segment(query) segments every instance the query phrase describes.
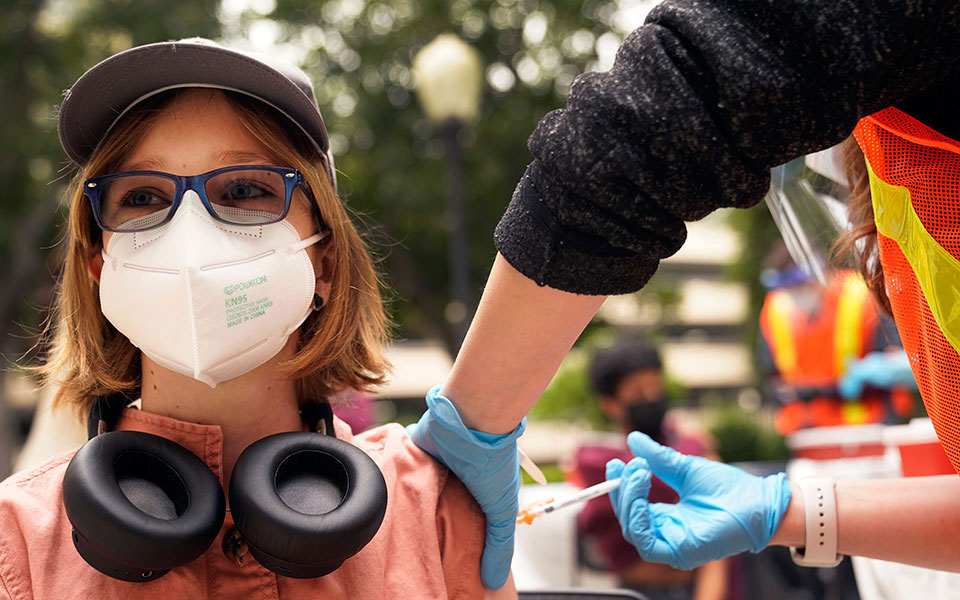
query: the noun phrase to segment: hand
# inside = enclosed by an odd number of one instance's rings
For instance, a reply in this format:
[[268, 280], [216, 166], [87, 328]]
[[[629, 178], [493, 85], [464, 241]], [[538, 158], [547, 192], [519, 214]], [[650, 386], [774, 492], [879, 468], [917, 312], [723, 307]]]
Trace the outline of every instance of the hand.
[[[607, 464], [606, 479], [621, 478], [621, 485], [610, 494], [613, 507], [622, 527], [624, 538], [634, 546], [644, 560], [669, 563], [673, 568], [692, 569], [712, 561], [748, 550], [758, 552], [766, 547], [779, 525], [790, 501], [790, 486], [783, 473], [762, 478], [751, 475], [735, 467], [700, 457], [687, 456], [657, 443], [643, 433], [633, 432], [628, 437], [628, 444], [636, 457], [626, 465], [616, 458]], [[675, 489], [681, 498], [677, 504], [650, 503], [647, 499], [652, 473]]]
[[407, 431], [417, 445], [451, 470], [469, 490], [485, 513], [487, 521], [487, 532], [481, 563], [481, 579], [487, 588], [498, 589], [504, 585], [509, 574], [513, 554], [515, 523], [519, 508], [518, 497], [520, 481], [516, 439], [524, 432], [525, 419], [510, 434], [494, 435], [468, 429], [463, 423], [453, 404], [439, 393], [438, 385], [425, 396], [428, 408], [417, 424], [408, 426]]
[[843, 397], [847, 399], [857, 398], [861, 393], [864, 386], [868, 384], [878, 388], [889, 389], [896, 386], [906, 386], [916, 390], [917, 386], [906, 355], [902, 350], [894, 352], [871, 352], [864, 357], [851, 363], [838, 381], [838, 390]]

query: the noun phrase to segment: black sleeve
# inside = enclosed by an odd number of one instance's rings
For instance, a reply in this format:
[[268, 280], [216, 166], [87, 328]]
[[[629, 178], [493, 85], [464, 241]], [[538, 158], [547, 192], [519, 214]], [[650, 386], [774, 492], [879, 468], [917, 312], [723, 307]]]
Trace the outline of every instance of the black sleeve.
[[676, 252], [686, 238], [684, 221], [695, 220], [720, 207], [750, 207], [767, 191], [770, 168], [800, 155], [833, 145], [850, 134], [858, 118], [905, 100], [960, 73], [960, 4], [954, 0], [667, 0], [650, 13], [646, 23], [624, 41], [610, 72], [581, 74], [572, 86], [566, 108], [545, 115], [528, 142], [535, 159], [528, 167], [495, 233], [496, 246], [512, 266], [539, 284], [587, 295], [634, 292], [645, 284], [662, 258]]

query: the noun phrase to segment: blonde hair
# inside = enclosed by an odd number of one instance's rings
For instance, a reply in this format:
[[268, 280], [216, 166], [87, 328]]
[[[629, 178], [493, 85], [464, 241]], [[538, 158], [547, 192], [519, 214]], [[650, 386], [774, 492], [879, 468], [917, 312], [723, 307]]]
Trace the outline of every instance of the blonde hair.
[[[235, 93], [207, 90], [211, 94], [222, 94], [237, 113], [238, 121], [249, 133], [273, 153], [278, 164], [299, 169], [307, 181], [321, 218], [331, 232], [325, 244], [334, 244], [330, 294], [321, 311], [311, 313], [300, 328], [296, 354], [279, 366], [279, 375], [296, 380], [301, 402], [329, 396], [344, 390], [365, 390], [383, 383], [390, 365], [382, 354], [388, 337], [388, 325], [379, 290], [380, 283], [365, 245], [327, 176], [322, 158], [303, 135], [293, 132], [288, 120], [260, 101]], [[86, 166], [76, 176], [68, 192], [69, 214], [64, 243], [65, 259], [53, 310], [45, 329], [50, 345], [44, 364], [34, 369], [58, 388], [53, 403], [72, 405], [84, 414], [97, 396], [121, 394], [134, 399], [140, 394], [140, 351], [107, 321], [100, 309], [98, 285], [89, 272], [89, 260], [101, 249], [102, 237], [81, 187], [84, 179], [116, 170], [124, 157], [137, 145], [163, 108], [169, 106], [183, 90], [173, 90], [144, 101], [110, 131]]]

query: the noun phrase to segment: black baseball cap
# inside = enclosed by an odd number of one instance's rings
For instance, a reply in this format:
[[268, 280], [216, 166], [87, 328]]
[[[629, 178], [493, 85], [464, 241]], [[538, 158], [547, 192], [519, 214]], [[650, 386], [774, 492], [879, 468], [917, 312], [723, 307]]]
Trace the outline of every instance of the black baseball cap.
[[149, 44], [132, 48], [107, 58], [84, 73], [67, 92], [59, 110], [58, 131], [61, 144], [68, 157], [79, 166], [85, 165], [107, 133], [124, 113], [141, 101], [160, 92], [177, 88], [204, 87], [232, 91], [256, 98], [280, 112], [305, 134], [324, 158], [331, 183], [336, 183], [333, 159], [326, 129], [309, 77], [298, 67], [257, 54], [231, 49], [205, 38], [189, 38], [184, 40]]

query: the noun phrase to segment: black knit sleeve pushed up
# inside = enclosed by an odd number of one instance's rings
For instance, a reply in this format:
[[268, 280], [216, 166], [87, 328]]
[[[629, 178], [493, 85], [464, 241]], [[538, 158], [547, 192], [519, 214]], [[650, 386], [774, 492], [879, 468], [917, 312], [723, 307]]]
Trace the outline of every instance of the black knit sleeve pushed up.
[[574, 83], [565, 109], [553, 111], [542, 120], [528, 142], [535, 160], [529, 165], [495, 233], [496, 246], [512, 266], [539, 284], [582, 294], [614, 294], [635, 291], [646, 283], [662, 258], [676, 252], [686, 238], [683, 220], [695, 220], [722, 206], [750, 207], [767, 191], [770, 168], [800, 155], [836, 144], [851, 132], [858, 118], [912, 97], [938, 82], [960, 76], [960, 6], [956, 0], [666, 0], [625, 41], [610, 72], [582, 74]]

